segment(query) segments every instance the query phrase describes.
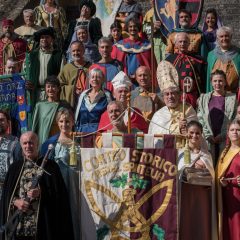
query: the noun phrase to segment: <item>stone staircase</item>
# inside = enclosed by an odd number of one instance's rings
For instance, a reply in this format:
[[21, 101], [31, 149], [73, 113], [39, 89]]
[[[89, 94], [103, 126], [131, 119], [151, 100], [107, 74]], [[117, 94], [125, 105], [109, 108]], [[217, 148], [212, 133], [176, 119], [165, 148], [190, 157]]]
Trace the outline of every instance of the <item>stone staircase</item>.
[[30, 0], [0, 0], [0, 21], [4, 18], [9, 18], [13, 20], [15, 20], [19, 15], [22, 11], [23, 8], [28, 4]]
[[[37, 5], [38, 1], [34, 0], [0, 0], [0, 23], [4, 18], [8, 18], [14, 20], [14, 23], [15, 27], [18, 27], [22, 25], [23, 24], [23, 20], [22, 13], [23, 9], [30, 8], [32, 9]], [[0, 34], [2, 34], [2, 28], [0, 24]]]

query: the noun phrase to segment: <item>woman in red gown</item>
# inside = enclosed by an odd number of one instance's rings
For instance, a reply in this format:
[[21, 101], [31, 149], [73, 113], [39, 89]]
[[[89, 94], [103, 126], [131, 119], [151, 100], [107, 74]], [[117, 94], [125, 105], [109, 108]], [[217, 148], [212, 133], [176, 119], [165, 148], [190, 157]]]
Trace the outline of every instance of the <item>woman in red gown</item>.
[[228, 135], [229, 141], [218, 162], [217, 169], [216, 169], [218, 197], [218, 212], [219, 240], [240, 240], [240, 120], [233, 120], [230, 125], [228, 131]]

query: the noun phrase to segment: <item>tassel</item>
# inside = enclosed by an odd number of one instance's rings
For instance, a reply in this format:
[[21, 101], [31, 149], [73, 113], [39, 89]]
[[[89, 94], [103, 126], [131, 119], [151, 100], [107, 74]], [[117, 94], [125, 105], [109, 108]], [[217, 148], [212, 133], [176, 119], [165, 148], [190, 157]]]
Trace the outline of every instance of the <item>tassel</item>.
[[184, 164], [190, 164], [191, 160], [190, 159], [190, 150], [188, 144], [188, 140], [186, 140], [186, 142], [184, 152]]
[[70, 160], [69, 162], [70, 166], [77, 166], [77, 156], [75, 142], [75, 137], [73, 133], [73, 141], [72, 145], [70, 149]]

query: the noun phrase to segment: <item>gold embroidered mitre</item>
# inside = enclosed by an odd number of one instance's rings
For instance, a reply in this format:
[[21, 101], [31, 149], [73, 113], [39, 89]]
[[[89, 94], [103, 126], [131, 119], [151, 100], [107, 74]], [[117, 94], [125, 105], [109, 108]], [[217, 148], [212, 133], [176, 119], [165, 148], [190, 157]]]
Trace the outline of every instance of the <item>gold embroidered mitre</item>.
[[173, 87], [179, 87], [179, 79], [177, 71], [175, 67], [170, 62], [163, 60], [158, 64], [157, 71], [157, 78], [159, 87], [162, 93], [163, 90]]

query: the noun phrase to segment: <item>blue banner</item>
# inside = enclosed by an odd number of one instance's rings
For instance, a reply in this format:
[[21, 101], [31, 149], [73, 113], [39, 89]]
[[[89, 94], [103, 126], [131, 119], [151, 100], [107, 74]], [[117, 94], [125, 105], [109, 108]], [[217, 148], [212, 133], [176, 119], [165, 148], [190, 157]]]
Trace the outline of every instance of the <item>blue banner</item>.
[[27, 117], [28, 107], [26, 102], [25, 93], [25, 80], [22, 79], [19, 75], [15, 74], [14, 74], [12, 78], [13, 79], [6, 79], [2, 82], [0, 84], [0, 109], [4, 109], [8, 111], [13, 118], [17, 119], [20, 125], [21, 131], [22, 132], [28, 131], [27, 130]]

